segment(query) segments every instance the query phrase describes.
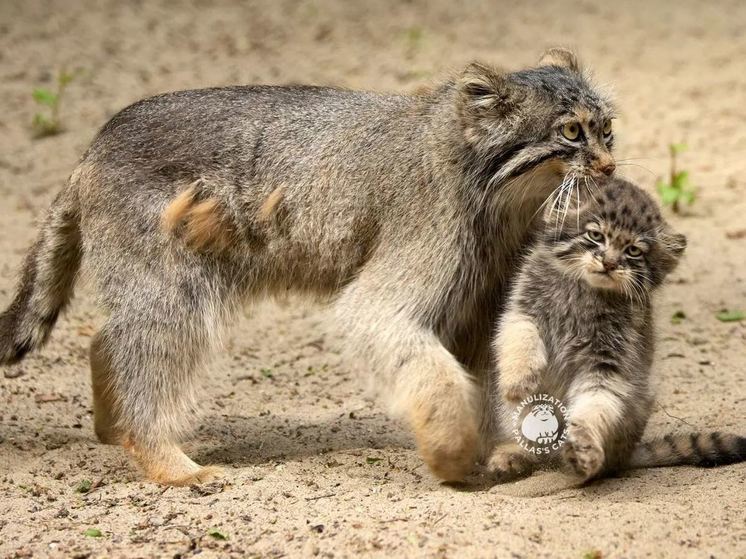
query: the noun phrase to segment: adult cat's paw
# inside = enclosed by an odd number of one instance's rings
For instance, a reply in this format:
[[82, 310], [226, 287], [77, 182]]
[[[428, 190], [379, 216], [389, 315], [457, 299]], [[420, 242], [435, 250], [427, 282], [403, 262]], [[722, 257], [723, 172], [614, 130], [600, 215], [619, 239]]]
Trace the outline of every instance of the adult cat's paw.
[[538, 392], [540, 381], [540, 377], [537, 371], [529, 371], [520, 377], [513, 378], [509, 381], [501, 379], [500, 389], [502, 398], [508, 402], [517, 404], [527, 397]]
[[571, 468], [580, 476], [585, 480], [589, 480], [600, 474], [604, 465], [605, 453], [602, 447], [591, 434], [586, 427], [579, 424], [571, 423], [568, 430], [568, 436], [563, 447], [562, 454], [563, 462]]
[[411, 420], [419, 453], [435, 476], [445, 481], [461, 481], [475, 468], [478, 443], [478, 423], [473, 408], [456, 392], [446, 395], [449, 397], [433, 398], [429, 401], [422, 402], [412, 411]]
[[510, 443], [497, 446], [487, 461], [486, 466], [487, 471], [499, 480], [510, 480], [531, 474], [534, 468], [534, 463], [526, 452], [517, 445]]

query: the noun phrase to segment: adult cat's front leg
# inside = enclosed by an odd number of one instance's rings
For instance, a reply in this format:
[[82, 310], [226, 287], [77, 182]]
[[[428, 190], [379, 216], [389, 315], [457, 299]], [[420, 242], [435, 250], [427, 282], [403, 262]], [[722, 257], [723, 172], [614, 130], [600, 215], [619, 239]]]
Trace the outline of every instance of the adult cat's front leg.
[[419, 452], [435, 476], [447, 481], [460, 481], [475, 467], [478, 444], [478, 396], [475, 382], [458, 361], [443, 345], [436, 335], [412, 317], [404, 305], [401, 290], [394, 294], [381, 292], [381, 286], [364, 273], [337, 300], [337, 314], [348, 338], [351, 352], [365, 359], [373, 370], [375, 390], [388, 405], [393, 414], [404, 419], [413, 430]]

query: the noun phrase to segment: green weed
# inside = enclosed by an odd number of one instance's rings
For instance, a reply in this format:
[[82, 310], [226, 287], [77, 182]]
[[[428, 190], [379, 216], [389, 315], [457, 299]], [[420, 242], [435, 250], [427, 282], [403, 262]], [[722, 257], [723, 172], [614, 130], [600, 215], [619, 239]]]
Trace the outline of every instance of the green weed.
[[75, 78], [77, 74], [61, 70], [57, 77], [55, 91], [44, 88], [37, 88], [33, 90], [32, 95], [37, 104], [44, 108], [44, 110], [36, 113], [33, 118], [32, 126], [37, 137], [44, 137], [59, 134], [63, 129], [60, 113], [62, 100], [67, 87]]
[[675, 213], [680, 213], [682, 205], [692, 205], [696, 199], [697, 189], [690, 183], [689, 172], [685, 170], [679, 170], [677, 163], [677, 156], [689, 148], [684, 143], [674, 143], [669, 145], [670, 157], [670, 170], [669, 181], [659, 180], [655, 186], [658, 191], [663, 205], [670, 206]]

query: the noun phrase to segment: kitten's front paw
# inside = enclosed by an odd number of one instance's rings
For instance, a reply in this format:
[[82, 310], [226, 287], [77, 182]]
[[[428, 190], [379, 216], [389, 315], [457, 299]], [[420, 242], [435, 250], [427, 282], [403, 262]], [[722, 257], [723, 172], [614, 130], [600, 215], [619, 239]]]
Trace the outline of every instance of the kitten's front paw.
[[584, 426], [571, 423], [568, 432], [568, 437], [563, 447], [562, 455], [564, 463], [568, 465], [580, 476], [585, 480], [589, 480], [597, 476], [601, 471], [603, 467], [605, 458], [605, 452], [601, 446]]
[[526, 374], [519, 379], [509, 383], [506, 382], [501, 384], [501, 394], [503, 399], [508, 402], [517, 404], [527, 397], [538, 392], [540, 382], [540, 378], [538, 373], [532, 371]]

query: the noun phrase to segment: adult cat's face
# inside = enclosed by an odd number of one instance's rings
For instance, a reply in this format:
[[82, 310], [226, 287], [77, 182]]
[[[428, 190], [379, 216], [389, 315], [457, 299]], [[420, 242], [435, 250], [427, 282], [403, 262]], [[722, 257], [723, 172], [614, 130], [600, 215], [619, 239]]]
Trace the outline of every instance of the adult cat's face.
[[614, 141], [613, 120], [615, 112], [611, 102], [595, 89], [580, 71], [574, 56], [566, 50], [554, 49], [547, 52], [537, 67], [512, 73], [503, 73], [474, 63], [465, 72], [459, 84], [461, 97], [460, 114], [464, 130], [464, 138], [485, 164], [491, 185], [509, 189], [516, 182], [522, 198], [545, 200], [553, 194], [551, 203], [556, 206], [565, 204], [578, 187], [591, 185], [613, 174], [615, 166], [612, 150]]
[[611, 179], [602, 183], [581, 201], [580, 210], [574, 209], [567, 213], [548, 211], [545, 215], [544, 242], [549, 245], [560, 270], [596, 288], [617, 291], [633, 298], [644, 298], [675, 266], [686, 245], [684, 236], [674, 233], [664, 221], [655, 203], [649, 195], [630, 183], [617, 179]]

